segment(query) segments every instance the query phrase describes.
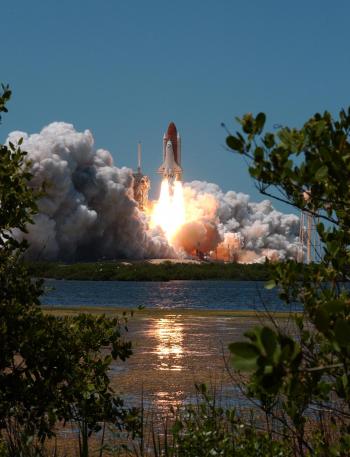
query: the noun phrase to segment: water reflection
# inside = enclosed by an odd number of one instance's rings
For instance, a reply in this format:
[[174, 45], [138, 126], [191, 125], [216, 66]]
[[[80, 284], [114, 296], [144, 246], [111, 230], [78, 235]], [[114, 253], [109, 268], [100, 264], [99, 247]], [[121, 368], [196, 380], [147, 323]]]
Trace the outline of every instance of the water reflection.
[[157, 345], [155, 349], [159, 363], [157, 369], [162, 370], [180, 371], [183, 369], [182, 360], [184, 353], [183, 339], [184, 327], [182, 322], [177, 319], [177, 316], [171, 316], [171, 315], [156, 320], [154, 329], [153, 330]]
[[184, 391], [180, 390], [176, 390], [174, 391], [160, 391], [154, 392], [153, 401], [153, 405], [156, 410], [163, 412], [167, 411], [171, 408], [176, 408], [181, 406], [184, 402], [185, 395]]

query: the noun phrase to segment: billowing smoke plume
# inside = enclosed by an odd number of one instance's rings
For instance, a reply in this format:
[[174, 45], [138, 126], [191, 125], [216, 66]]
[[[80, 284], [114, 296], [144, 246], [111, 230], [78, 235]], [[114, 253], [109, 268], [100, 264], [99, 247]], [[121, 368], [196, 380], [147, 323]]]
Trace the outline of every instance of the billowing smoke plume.
[[[273, 259], [282, 259], [296, 257], [298, 246], [299, 224], [299, 218], [291, 214], [286, 215], [274, 209], [271, 202], [267, 200], [257, 203], [250, 202], [250, 196], [232, 191], [225, 193], [215, 184], [194, 181], [185, 185], [185, 199], [188, 204], [187, 208], [190, 214], [194, 214], [197, 222], [195, 227], [190, 223], [182, 228], [182, 233], [190, 233], [194, 242], [192, 249], [202, 250], [202, 244], [217, 250], [216, 255], [220, 258], [226, 260], [236, 260], [242, 262], [251, 262], [264, 261], [266, 257]], [[196, 232], [202, 235], [195, 238]], [[190, 250], [187, 243], [185, 250]]]
[[33, 186], [38, 188], [44, 185], [46, 195], [39, 200], [39, 212], [29, 230], [28, 238], [30, 242], [29, 257], [37, 259], [95, 259], [124, 257], [128, 258], [171, 257], [175, 255], [162, 234], [148, 230], [145, 215], [139, 211], [133, 197], [133, 182], [132, 171], [126, 167], [118, 168], [113, 165], [113, 159], [108, 151], [101, 149], [95, 150], [91, 131], [77, 132], [71, 124], [56, 122], [46, 127], [38, 134], [28, 135], [23, 132], [12, 132], [9, 136], [8, 141], [16, 142], [19, 138], [23, 138], [23, 148], [32, 162]]
[[77, 132], [71, 124], [56, 122], [46, 127], [38, 134], [29, 135], [23, 132], [12, 132], [7, 140], [14, 142], [23, 137], [23, 149], [27, 151], [32, 164], [32, 186], [39, 188], [44, 185], [45, 194], [39, 201], [39, 211], [26, 236], [30, 242], [29, 257], [36, 259], [58, 259], [67, 260], [113, 258], [172, 258], [198, 251], [207, 253], [211, 251], [220, 259], [246, 262], [262, 261], [266, 258], [282, 259], [295, 256], [297, 251], [299, 222], [296, 216], [283, 214], [275, 210], [270, 201], [251, 203], [248, 195], [232, 191], [225, 193], [216, 185], [198, 181], [194, 181], [184, 186], [186, 222], [177, 234], [172, 248], [160, 229], [149, 230], [148, 216], [138, 210], [133, 194], [133, 178], [131, 169], [115, 167], [110, 152], [102, 149], [95, 150], [91, 131]]

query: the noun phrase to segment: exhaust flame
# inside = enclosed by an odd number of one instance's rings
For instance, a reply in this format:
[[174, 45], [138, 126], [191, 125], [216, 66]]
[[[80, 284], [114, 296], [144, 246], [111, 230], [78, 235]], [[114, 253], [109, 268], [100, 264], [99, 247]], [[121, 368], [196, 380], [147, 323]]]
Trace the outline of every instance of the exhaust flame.
[[163, 179], [161, 185], [160, 196], [158, 201], [155, 206], [151, 216], [151, 227], [155, 227], [158, 226], [162, 228], [170, 244], [171, 244], [176, 234], [180, 228], [185, 222], [185, 209], [182, 181], [175, 181], [173, 185], [170, 183], [168, 179]]

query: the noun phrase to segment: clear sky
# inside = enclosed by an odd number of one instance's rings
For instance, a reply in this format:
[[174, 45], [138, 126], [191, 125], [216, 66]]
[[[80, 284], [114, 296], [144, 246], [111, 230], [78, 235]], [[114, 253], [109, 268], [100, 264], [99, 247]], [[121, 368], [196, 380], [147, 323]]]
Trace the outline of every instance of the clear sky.
[[263, 111], [267, 113], [269, 126], [280, 124], [298, 126], [316, 111], [327, 109], [334, 113], [349, 105], [350, 58], [349, 35], [350, 2], [346, 0], [252, 0], [248, 1], [228, 0], [55, 0], [13, 0], [1, 2], [0, 81], [9, 83], [14, 91], [9, 114], [4, 116], [0, 132], [0, 140], [4, 140], [10, 130], [23, 130], [33, 134], [52, 121], [72, 122], [78, 130], [91, 129], [97, 146], [111, 151], [118, 166], [135, 166], [138, 139], [143, 142], [143, 169], [153, 179], [154, 189], [158, 188], [159, 177], [154, 172], [161, 162], [162, 136], [170, 120], [175, 122], [182, 136], [184, 176], [186, 181], [197, 179], [218, 183], [224, 190], [233, 189], [251, 194], [253, 199], [261, 199], [254, 187], [243, 160], [224, 150], [225, 131], [219, 126], [222, 121], [234, 129], [234, 117], [245, 113]]

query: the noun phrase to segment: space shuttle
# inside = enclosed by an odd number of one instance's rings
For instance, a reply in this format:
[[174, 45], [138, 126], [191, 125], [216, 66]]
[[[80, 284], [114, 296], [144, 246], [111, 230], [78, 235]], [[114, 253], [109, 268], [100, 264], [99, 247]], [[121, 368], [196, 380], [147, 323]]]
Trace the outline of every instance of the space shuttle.
[[168, 127], [167, 131], [163, 137], [163, 161], [162, 165], [157, 169], [158, 173], [162, 174], [163, 178], [174, 180], [182, 180], [181, 155], [181, 140], [180, 136], [177, 131], [175, 124], [171, 122]]

